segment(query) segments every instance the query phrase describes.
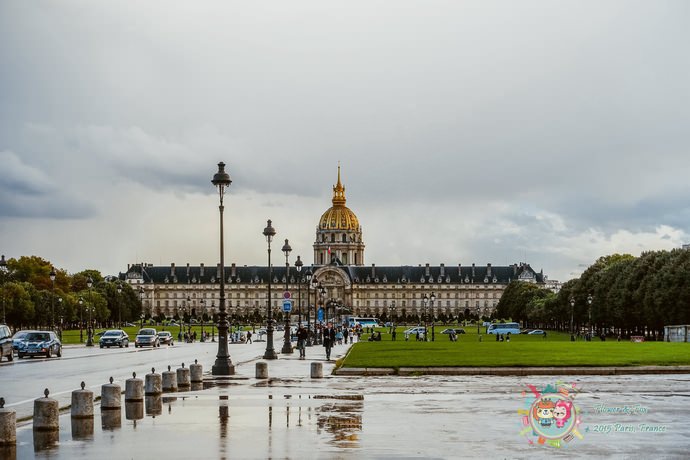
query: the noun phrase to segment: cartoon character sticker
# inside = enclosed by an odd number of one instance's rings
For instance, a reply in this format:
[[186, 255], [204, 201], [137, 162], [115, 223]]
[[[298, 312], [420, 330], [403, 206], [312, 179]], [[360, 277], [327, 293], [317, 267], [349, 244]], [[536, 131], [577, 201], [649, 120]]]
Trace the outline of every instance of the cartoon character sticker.
[[554, 447], [564, 447], [576, 437], [581, 439], [582, 435], [578, 430], [581, 420], [579, 410], [573, 401], [579, 390], [573, 384], [569, 385], [562, 382], [556, 382], [555, 386], [550, 384], [540, 389], [533, 385], [528, 385], [529, 391], [522, 392], [525, 399], [525, 408], [517, 411], [521, 416], [522, 427], [520, 434], [526, 437], [530, 444], [547, 445]]

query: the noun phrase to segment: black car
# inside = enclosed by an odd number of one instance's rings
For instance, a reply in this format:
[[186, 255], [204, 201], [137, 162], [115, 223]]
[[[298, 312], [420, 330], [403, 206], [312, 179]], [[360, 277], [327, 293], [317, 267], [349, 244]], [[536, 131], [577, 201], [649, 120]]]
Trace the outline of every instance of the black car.
[[26, 356], [31, 356], [42, 355], [48, 358], [54, 356], [61, 357], [62, 345], [59, 339], [55, 333], [51, 331], [30, 331], [25, 337], [18, 347], [18, 358], [22, 358]]
[[117, 329], [115, 330], [108, 330], [104, 332], [101, 336], [99, 340], [99, 344], [100, 348], [115, 346], [121, 347], [129, 347], [129, 338], [126, 332]]
[[0, 362], [5, 355], [9, 361], [13, 361], [13, 341], [11, 332], [8, 326], [4, 325], [0, 325]]
[[461, 328], [449, 328], [445, 329], [440, 333], [445, 334], [449, 334], [454, 330], [456, 334], [465, 334], [465, 330]]

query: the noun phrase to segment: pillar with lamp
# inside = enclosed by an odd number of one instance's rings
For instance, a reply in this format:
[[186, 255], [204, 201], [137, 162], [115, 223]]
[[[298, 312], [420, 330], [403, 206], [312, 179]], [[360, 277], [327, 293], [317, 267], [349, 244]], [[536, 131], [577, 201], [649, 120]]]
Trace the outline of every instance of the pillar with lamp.
[[55, 330], [54, 319], [54, 309], [55, 287], [55, 283], [56, 275], [55, 271], [53, 267], [52, 266], [49, 275], [49, 277], [51, 281], [52, 290], [51, 301], [51, 330]]
[[93, 327], [92, 323], [93, 301], [92, 288], [93, 284], [93, 280], [90, 276], [87, 279], [87, 286], [89, 290], [89, 301], [90, 305], [88, 309], [89, 317], [88, 315], [87, 335], [87, 339], [86, 346], [94, 346], [93, 339]]
[[[319, 296], [321, 304], [321, 309], [322, 315], [325, 315], [325, 307], [324, 303], [325, 299], [326, 291], [325, 287], [319, 282], [318, 287]], [[322, 344], [323, 343], [322, 339], [323, 339], [321, 332], [317, 334], [318, 340], [318, 344]], [[321, 331], [322, 332], [323, 331], [323, 327], [322, 326]]]
[[121, 328], [122, 326], [121, 317], [121, 313], [122, 307], [121, 302], [122, 286], [119, 282], [117, 285], [118, 301], [117, 300], [118, 311], [118, 327]]
[[573, 296], [571, 296], [569, 300], [569, 301], [571, 308], [570, 329], [570, 338], [571, 342], [575, 342], [575, 337], [573, 328], [574, 324], [574, 312], [575, 300]]
[[310, 293], [311, 283], [313, 275], [310, 268], [308, 268], [305, 274], [305, 278], [307, 286], [307, 326], [308, 336], [306, 346], [312, 346], [312, 333], [310, 319], [310, 310], [311, 312], [310, 303]]
[[434, 308], [434, 303], [436, 299], [434, 292], [432, 292], [429, 298], [431, 310], [432, 318], [432, 333], [431, 340], [435, 342], [435, 328], [436, 314]]
[[296, 260], [294, 264], [297, 272], [298, 292], [298, 327], [302, 327], [301, 303], [301, 286], [302, 282], [301, 271], [303, 266], [303, 262], [301, 260], [300, 256], [298, 255]]
[[[284, 310], [284, 317], [285, 321], [284, 328], [284, 343], [281, 352], [284, 354], [289, 354], [293, 353], [291, 342], [290, 314], [290, 310]], [[284, 300], [289, 300], [290, 296], [289, 288], [288, 284], [289, 280], [289, 255], [292, 250], [290, 245], [288, 239], [285, 239], [285, 243], [281, 249], [285, 256], [285, 265], [286, 267]]]
[[276, 233], [275, 229], [272, 226], [272, 221], [269, 219], [266, 226], [263, 231], [263, 235], [265, 236], [268, 246], [268, 270], [267, 303], [267, 332], [266, 349], [262, 359], [278, 359], [273, 344], [273, 334], [274, 330], [272, 312], [271, 284], [272, 280], [271, 251], [271, 242]]
[[199, 302], [200, 302], [201, 307], [202, 311], [201, 316], [201, 342], [205, 342], [204, 325], [206, 315], [205, 304], [205, 299], [201, 298]]
[[80, 327], [80, 343], [83, 343], [83, 306], [84, 302], [83, 297], [80, 296], [78, 300], [80, 315], [80, 319], [79, 323]]
[[424, 334], [424, 341], [427, 341], [427, 308], [429, 300], [429, 298], [426, 293], [425, 293], [422, 299], [423, 303], [423, 312]]
[[592, 341], [591, 340], [593, 336], [593, 332], [592, 317], [591, 319], [592, 313], [592, 306], [593, 298], [592, 294], [588, 294], [587, 298], [588, 308], [588, 315], [589, 329], [588, 340]]
[[219, 335], [218, 350], [215, 362], [212, 368], [212, 375], [217, 376], [226, 376], [235, 374], [235, 369], [228, 351], [228, 326], [225, 301], [224, 241], [223, 226], [223, 214], [224, 210], [223, 199], [225, 191], [231, 184], [231, 180], [229, 174], [225, 172], [225, 164], [222, 162], [218, 162], [218, 171], [213, 177], [212, 184], [217, 187], [219, 193], [220, 235], [220, 300], [218, 320], [218, 329]]

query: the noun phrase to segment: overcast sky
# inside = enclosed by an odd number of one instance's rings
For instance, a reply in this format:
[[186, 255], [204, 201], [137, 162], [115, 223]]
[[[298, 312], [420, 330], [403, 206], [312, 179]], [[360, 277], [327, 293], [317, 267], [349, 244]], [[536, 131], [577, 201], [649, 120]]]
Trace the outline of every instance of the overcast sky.
[[348, 203], [363, 225], [366, 265], [471, 264], [505, 265], [524, 261], [560, 282], [577, 276], [601, 254], [677, 248], [690, 241], [690, 1], [403, 1], [121, 1], [5, 1], [0, 2], [0, 252], [11, 258], [35, 254], [72, 273], [91, 267], [115, 275], [132, 263], [215, 265], [218, 261], [218, 196], [210, 181], [221, 160], [234, 180], [225, 199], [226, 263], [266, 264], [266, 244], [261, 232], [270, 217], [277, 231], [273, 263], [285, 263], [279, 250], [285, 237], [306, 263], [312, 262], [316, 225], [321, 214], [329, 208], [339, 160]]

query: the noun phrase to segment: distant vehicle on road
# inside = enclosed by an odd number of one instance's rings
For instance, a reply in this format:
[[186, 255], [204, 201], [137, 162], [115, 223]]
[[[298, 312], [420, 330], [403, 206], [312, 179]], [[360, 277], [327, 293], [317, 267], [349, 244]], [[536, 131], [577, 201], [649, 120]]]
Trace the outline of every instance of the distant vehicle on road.
[[23, 341], [19, 344], [18, 353], [18, 358], [20, 359], [26, 356], [31, 356], [42, 355], [48, 358], [52, 357], [54, 355], [61, 357], [62, 346], [60, 340], [54, 332], [50, 331], [30, 331], [25, 337]]
[[539, 329], [535, 329], [535, 330], [530, 331], [526, 334], [531, 335], [544, 335], [545, 333], [544, 331]]
[[440, 333], [445, 334], [449, 334], [453, 331], [455, 331], [456, 334], [464, 334], [466, 333], [464, 329], [460, 328], [449, 328], [445, 329]]
[[128, 334], [123, 331], [118, 329], [104, 331], [99, 340], [99, 344], [100, 348], [115, 346], [119, 346], [120, 348], [129, 346], [129, 338]]
[[27, 330], [23, 330], [15, 333], [12, 337], [12, 347], [15, 352], [18, 351], [19, 345], [19, 344], [25, 340], [27, 334], [32, 331]]
[[160, 343], [157, 333], [156, 329], [152, 328], [141, 328], [135, 338], [135, 348], [144, 346], [159, 347]]
[[420, 337], [420, 338], [424, 339], [425, 335], [425, 328], [421, 326], [410, 328], [403, 332], [404, 335], [406, 340], [409, 340], [410, 335], [411, 336], [415, 336], [415, 338], [418, 332]]
[[159, 343], [162, 344], [173, 345], [174, 343], [172, 334], [168, 331], [161, 331], [156, 335], [158, 335]]
[[360, 326], [364, 328], [369, 327], [375, 327], [379, 326], [379, 322], [378, 318], [370, 317], [350, 317], [348, 320], [348, 327], [352, 328], [353, 327]]
[[520, 328], [519, 323], [515, 322], [508, 323], [493, 323], [488, 327], [487, 334], [511, 335], [512, 334], [520, 334]]

